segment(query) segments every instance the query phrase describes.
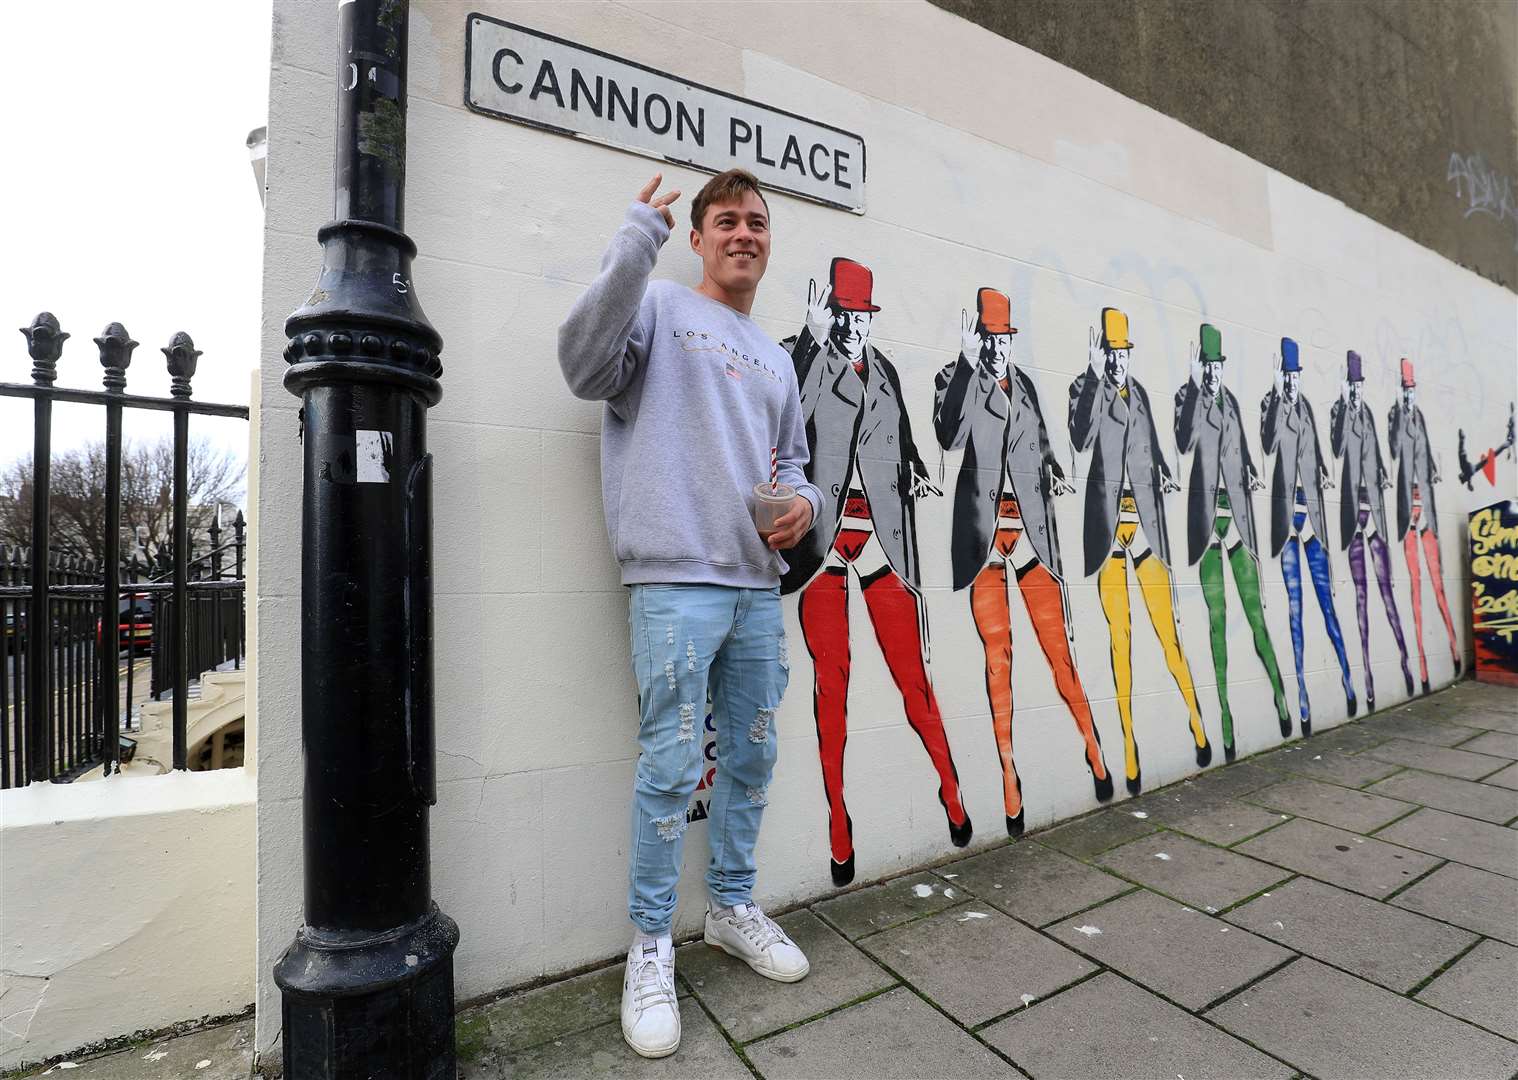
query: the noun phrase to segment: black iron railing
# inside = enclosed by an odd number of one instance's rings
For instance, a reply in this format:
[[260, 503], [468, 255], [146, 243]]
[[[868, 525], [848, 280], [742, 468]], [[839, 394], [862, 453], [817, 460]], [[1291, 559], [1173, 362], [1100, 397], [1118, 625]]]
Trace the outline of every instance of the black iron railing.
[[[0, 383], [0, 395], [34, 400], [34, 445], [31, 493], [31, 542], [27, 550], [0, 550], [0, 611], [5, 621], [5, 653], [0, 675], [0, 789], [42, 780], [67, 781], [102, 764], [107, 775], [119, 769], [122, 731], [130, 726], [136, 660], [151, 656], [150, 695], [172, 694], [173, 768], [186, 769], [189, 677], [229, 662], [240, 665], [245, 643], [245, 522], [238, 512], [228, 540], [218, 518], [209, 530], [209, 550], [196, 556], [188, 529], [188, 427], [191, 414], [249, 419], [247, 406], [191, 401], [191, 382], [200, 354], [187, 333], [176, 333], [164, 351], [171, 379], [171, 398], [126, 395], [126, 370], [136, 344], [119, 323], [112, 323], [96, 341], [104, 369], [103, 392], [53, 386], [66, 334], [51, 313], [41, 313], [24, 329], [32, 362], [32, 384]], [[104, 405], [107, 465], [103, 559], [95, 561], [59, 554], [50, 546], [51, 414], [54, 401]], [[153, 565], [121, 555], [121, 467], [123, 407], [174, 413], [173, 534]]]

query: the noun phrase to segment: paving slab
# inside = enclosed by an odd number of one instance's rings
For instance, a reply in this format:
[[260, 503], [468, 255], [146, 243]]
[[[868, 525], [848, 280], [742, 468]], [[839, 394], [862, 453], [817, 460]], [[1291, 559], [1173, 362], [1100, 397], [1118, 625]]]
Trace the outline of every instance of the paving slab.
[[199, 1080], [246, 1080], [252, 1069], [254, 1046], [254, 1020], [249, 1018], [235, 1023], [213, 1027], [198, 1032], [141, 1043], [126, 1049], [89, 1058], [70, 1058], [36, 1074], [109, 1080], [180, 1080], [189, 1076]]
[[1350, 754], [1357, 754], [1393, 736], [1393, 732], [1384, 734], [1368, 723], [1350, 722], [1325, 731], [1317, 731], [1303, 744], [1319, 752], [1326, 750]]
[[1404, 994], [1477, 940], [1471, 933], [1308, 878], [1297, 878], [1229, 912], [1224, 918], [1283, 945]]
[[1518, 762], [1496, 773], [1482, 779], [1481, 783], [1495, 785], [1512, 790], [1518, 790]]
[[1175, 830], [1219, 846], [1227, 846], [1279, 824], [1282, 816], [1235, 799], [1175, 785], [1137, 800], [1151, 818]]
[[1367, 720], [1364, 726], [1386, 738], [1402, 738], [1446, 747], [1455, 745], [1480, 733], [1480, 729], [1469, 727], [1435, 718], [1413, 707], [1405, 707]]
[[1439, 774], [1474, 780], [1498, 771], [1509, 762], [1505, 759], [1459, 749], [1440, 747], [1407, 739], [1398, 738], [1389, 740], [1364, 752], [1366, 757]]
[[1022, 841], [945, 866], [937, 871], [950, 885], [974, 895], [1002, 912], [1040, 927], [1133, 888], [1131, 884], [1040, 844]]
[[963, 898], [945, 896], [946, 882], [931, 873], [920, 872], [855, 891], [812, 905], [812, 909], [848, 938], [852, 940], [943, 909], [961, 902]]
[[661, 1059], [642, 1059], [624, 1043], [619, 1020], [511, 1053], [499, 1054], [494, 1072], [477, 1071], [474, 1076], [518, 1080], [582, 1080], [586, 1078], [689, 1078], [695, 1080], [718, 1077], [728, 1080], [753, 1080], [750, 1072], [693, 997], [681, 998], [681, 1045], [675, 1054]]
[[1155, 831], [1157, 826], [1146, 819], [1136, 818], [1125, 806], [1108, 808], [1070, 823], [1035, 834], [1032, 839], [1077, 858], [1088, 859], [1099, 853]]
[[1501, 787], [1413, 770], [1409, 770], [1370, 786], [1368, 791], [1503, 825], [1518, 816], [1518, 792]]
[[1249, 792], [1278, 782], [1279, 778], [1277, 774], [1250, 761], [1214, 768], [1196, 777], [1171, 786], [1203, 792], [1221, 797], [1239, 797]]
[[1188, 1080], [1233, 1080], [1238, 1077], [1291, 1078], [1296, 1071], [1156, 996], [1115, 975], [1105, 973], [980, 1031], [982, 1037], [1035, 1077], [1184, 1077]]
[[1208, 1012], [1208, 1018], [1257, 1047], [1311, 1075], [1336, 1078], [1457, 1077], [1468, 1080], [1508, 1078], [1518, 1069], [1518, 1046], [1385, 989], [1304, 957]]
[[1505, 758], [1518, 761], [1518, 734], [1506, 732], [1486, 731], [1459, 745], [1459, 749]]
[[1362, 756], [1339, 753], [1329, 750], [1319, 751], [1310, 740], [1260, 757], [1258, 762], [1267, 768], [1355, 788], [1380, 780], [1399, 771], [1399, 766]]
[[676, 971], [732, 1038], [741, 1043], [839, 1007], [895, 984], [896, 980], [808, 910], [798, 910], [776, 920], [806, 954], [812, 967], [809, 975], [798, 983], [784, 984], [765, 979], [742, 962], [698, 940], [680, 948], [676, 954]]
[[1467, 726], [1483, 729], [1518, 734], [1518, 696], [1514, 696], [1512, 691], [1506, 691], [1507, 701], [1496, 703], [1490, 706], [1483, 705], [1460, 710], [1459, 722]]
[[1518, 832], [1501, 826], [1430, 808], [1421, 808], [1413, 814], [1377, 832], [1377, 838], [1409, 848], [1511, 877], [1518, 877]]
[[1417, 999], [1472, 1022], [1513, 1040], [1518, 1040], [1518, 993], [1513, 992], [1515, 977], [1518, 973], [1518, 948], [1491, 940], [1485, 940], [1416, 995]]
[[1049, 932], [1097, 961], [1124, 974], [1190, 1010], [1198, 1010], [1292, 958], [1293, 952], [1194, 909], [1142, 889], [1053, 926]]
[[513, 994], [494, 1002], [468, 1009], [459, 1014], [457, 1028], [461, 1059], [473, 1047], [489, 1048], [499, 1054], [509, 1054], [530, 1046], [594, 1027], [619, 1017], [625, 965], [618, 963], [610, 967], [527, 991]]
[[1240, 845], [1239, 852], [1369, 896], [1383, 898], [1439, 864], [1440, 859], [1371, 838], [1364, 837], [1320, 823], [1297, 818], [1270, 832]]
[[1357, 832], [1370, 832], [1409, 812], [1409, 806], [1403, 802], [1300, 776], [1251, 793], [1245, 798], [1268, 808]]
[[1448, 863], [1392, 900], [1398, 906], [1427, 915], [1518, 946], [1518, 882], [1513, 879], [1456, 863]]
[[1188, 905], [1215, 912], [1291, 876], [1287, 872], [1235, 853], [1168, 832], [1139, 839], [1100, 857], [1097, 862], [1130, 879], [1166, 894]]
[[926, 1076], [954, 1077], [969, 1080], [1000, 1080], [1020, 1076], [1010, 1065], [905, 988], [900, 988], [744, 1048], [745, 1052], [765, 1080], [855, 1080], [914, 1080]]
[[860, 940], [860, 945], [950, 1015], [967, 1026], [983, 1023], [1048, 995], [1097, 970], [1089, 961], [979, 901]]

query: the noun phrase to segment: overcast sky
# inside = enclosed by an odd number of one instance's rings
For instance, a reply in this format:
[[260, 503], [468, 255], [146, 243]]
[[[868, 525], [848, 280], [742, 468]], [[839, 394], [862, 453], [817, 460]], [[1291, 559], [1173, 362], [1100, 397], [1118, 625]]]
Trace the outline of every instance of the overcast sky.
[[[59, 366], [59, 384], [99, 390], [102, 371], [93, 339], [111, 321], [121, 321], [140, 344], [128, 372], [128, 392], [167, 396], [169, 382], [161, 349], [178, 329], [188, 330], [203, 353], [193, 384], [195, 398], [246, 404], [257, 357], [260, 304], [262, 211], [245, 141], [250, 130], [266, 123], [271, 0], [60, 0], [6, 5], [0, 45], [0, 142], [6, 159], [0, 178], [4, 247], [0, 259], [0, 381], [29, 383], [30, 362], [19, 329], [42, 310], [52, 311], [71, 335]], [[31, 451], [34, 426], [30, 401], [0, 397], [0, 465]], [[103, 438], [104, 410], [95, 406], [57, 405], [54, 422], [55, 447]], [[247, 424], [238, 420], [193, 417], [190, 428], [246, 456]], [[153, 439], [173, 431], [170, 414], [127, 411], [126, 436]]]

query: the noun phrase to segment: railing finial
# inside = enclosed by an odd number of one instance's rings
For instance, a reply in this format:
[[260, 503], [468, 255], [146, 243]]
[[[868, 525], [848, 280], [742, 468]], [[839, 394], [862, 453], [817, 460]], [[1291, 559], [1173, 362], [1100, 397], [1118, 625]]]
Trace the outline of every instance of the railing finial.
[[198, 357], [203, 353], [194, 347], [193, 340], [187, 332], [177, 331], [171, 340], [170, 344], [161, 350], [167, 358], [169, 372], [171, 376], [171, 396], [180, 399], [188, 399], [191, 395], [190, 381], [195, 374]]
[[132, 338], [121, 322], [111, 322], [99, 336], [93, 339], [99, 349], [101, 363], [105, 370], [103, 382], [107, 392], [122, 392], [126, 385], [126, 370], [131, 361], [132, 352], [140, 344]]
[[31, 375], [37, 385], [50, 385], [56, 380], [56, 365], [61, 355], [63, 344], [70, 334], [61, 330], [58, 320], [52, 313], [43, 311], [36, 316], [30, 325], [19, 329], [27, 337], [29, 354], [34, 364]]

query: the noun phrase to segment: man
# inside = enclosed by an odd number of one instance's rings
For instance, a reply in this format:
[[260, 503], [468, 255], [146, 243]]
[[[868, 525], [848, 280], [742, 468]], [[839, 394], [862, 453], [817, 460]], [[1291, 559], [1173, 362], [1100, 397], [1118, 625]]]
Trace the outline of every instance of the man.
[[959, 357], [940, 372], [935, 383], [935, 431], [944, 451], [964, 450], [955, 492], [951, 551], [954, 590], [970, 589], [971, 612], [986, 655], [986, 682], [994, 733], [1002, 766], [1007, 829], [1014, 838], [1024, 832], [1023, 794], [1012, 746], [1012, 648], [1008, 591], [1008, 569], [1021, 594], [1056, 686], [1080, 733], [1098, 801], [1111, 799], [1114, 787], [1101, 753], [1100, 740], [1072, 654], [1053, 498], [1073, 491], [1050, 447], [1034, 384], [1026, 372], [1013, 364], [1010, 298], [1004, 293], [982, 287], [977, 293], [977, 319], [962, 311], [962, 343]]
[[1325, 487], [1331, 486], [1310, 404], [1301, 396], [1299, 384], [1301, 368], [1297, 341], [1283, 336], [1274, 389], [1261, 401], [1262, 452], [1276, 454], [1271, 493], [1271, 551], [1279, 556], [1288, 597], [1290, 623], [1299, 693], [1300, 721], [1304, 738], [1311, 733], [1311, 710], [1304, 672], [1303, 616], [1301, 558], [1305, 555], [1320, 610], [1339, 663], [1348, 716], [1354, 716], [1358, 708], [1346, 650], [1334, 603], [1329, 555], [1320, 537], [1326, 535]]
[[1356, 351], [1349, 350], [1339, 399], [1332, 405], [1330, 417], [1332, 454], [1343, 459], [1341, 479], [1341, 531], [1356, 592], [1357, 619], [1362, 646], [1368, 712], [1375, 712], [1375, 693], [1370, 651], [1365, 549], [1369, 547], [1381, 599], [1399, 651], [1407, 695], [1413, 694], [1413, 682], [1391, 581], [1384, 508], [1383, 491], [1389, 486], [1372, 415], [1363, 398], [1364, 377], [1362, 359]]
[[[739, 169], [710, 179], [692, 204], [690, 246], [702, 262], [702, 281], [695, 291], [668, 281], [649, 281], [660, 248], [673, 229], [676, 191], [655, 197], [661, 176], [655, 175], [634, 200], [594, 279], [559, 329], [559, 360], [568, 385], [578, 397], [603, 400], [602, 481], [607, 530], [630, 595], [631, 655], [639, 687], [640, 755], [634, 784], [628, 909], [636, 930], [626, 965], [621, 1014], [623, 1037], [640, 1056], [673, 1054], [680, 1040], [671, 937], [687, 804], [703, 773], [701, 721], [710, 689], [721, 765], [709, 801], [710, 855], [705, 939], [775, 981], [797, 981], [810, 969], [800, 949], [753, 903], [754, 851], [777, 747], [774, 721], [788, 678], [778, 581], [786, 566], [779, 554], [807, 533], [821, 499], [802, 474], [807, 454], [795, 382], [789, 359], [748, 317], [771, 250], [768, 208], [755, 178]], [[799, 492], [766, 545], [751, 516], [754, 487], [770, 479], [772, 447], [778, 451], [779, 478]]]
[[814, 667], [814, 704], [824, 785], [829, 808], [830, 871], [835, 885], [848, 885], [855, 873], [853, 831], [843, 795], [843, 764], [851, 661], [848, 613], [848, 573], [855, 573], [880, 647], [903, 701], [908, 722], [921, 739], [936, 772], [952, 844], [964, 847], [973, 833], [927, 666], [926, 606], [921, 591], [915, 520], [915, 500], [937, 493], [915, 446], [895, 366], [868, 342], [873, 316], [880, 308], [873, 303], [873, 277], [867, 266], [837, 257], [831, 263], [829, 285], [820, 290], [810, 282], [805, 326], [800, 334], [783, 342], [794, 363], [809, 451], [806, 475], [822, 493], [816, 528], [796, 544], [781, 592], [802, 591], [798, 617]]
[[1098, 574], [1098, 590], [1111, 637], [1111, 662], [1125, 747], [1125, 781], [1130, 794], [1138, 794], [1142, 786], [1141, 763], [1133, 731], [1132, 700], [1131, 620], [1127, 569], [1130, 561], [1169, 672], [1185, 702], [1199, 769], [1211, 762], [1212, 750], [1203, 726], [1190, 671], [1181, 646], [1175, 616], [1163, 495], [1179, 490], [1164, 459], [1147, 393], [1129, 374], [1132, 347], [1127, 315], [1114, 307], [1102, 309], [1100, 335], [1092, 328], [1088, 340], [1088, 367], [1069, 387], [1068, 427], [1076, 452], [1092, 451], [1086, 494], [1084, 531], [1085, 575]]
[[1188, 548], [1190, 565], [1200, 564], [1200, 579], [1208, 614], [1226, 760], [1232, 761], [1236, 751], [1228, 688], [1226, 597], [1223, 568], [1225, 555], [1252, 634], [1255, 650], [1267, 672], [1282, 737], [1291, 735], [1291, 721], [1282, 679], [1263, 615], [1257, 560], [1257, 540], [1250, 493], [1263, 488], [1251, 459], [1236, 397], [1220, 383], [1224, 361], [1219, 330], [1204, 322], [1191, 352], [1191, 377], [1175, 394], [1175, 433], [1180, 454], [1194, 451], [1188, 498]]
[[1454, 672], [1458, 677], [1462, 667], [1459, 649], [1444, 589], [1439, 550], [1433, 485], [1441, 479], [1433, 460], [1423, 413], [1415, 402], [1416, 385], [1412, 363], [1404, 357], [1401, 361], [1402, 398], [1390, 411], [1388, 424], [1390, 452], [1398, 463], [1397, 522], [1409, 570], [1415, 635], [1418, 650], [1422, 691], [1429, 693], [1429, 676], [1422, 631], [1422, 600], [1418, 549], [1422, 547], [1450, 646]]

